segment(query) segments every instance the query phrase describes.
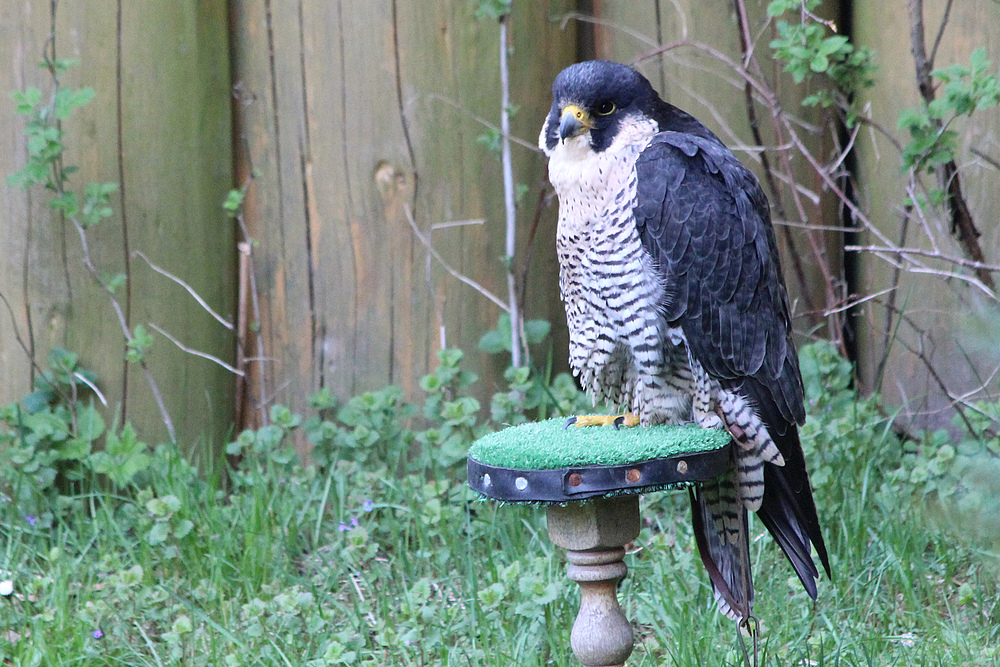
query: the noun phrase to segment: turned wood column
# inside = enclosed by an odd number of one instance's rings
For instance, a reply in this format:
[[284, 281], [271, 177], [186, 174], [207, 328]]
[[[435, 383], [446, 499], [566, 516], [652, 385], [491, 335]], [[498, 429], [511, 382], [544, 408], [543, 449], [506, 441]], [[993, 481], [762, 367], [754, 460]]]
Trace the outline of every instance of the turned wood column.
[[634, 643], [633, 631], [618, 602], [616, 591], [617, 585], [627, 574], [627, 567], [623, 561], [626, 545], [638, 536], [640, 527], [638, 495], [626, 495], [601, 498], [588, 502], [572, 502], [562, 506], [551, 505], [547, 510], [547, 524], [550, 538], [556, 545], [567, 549], [568, 577], [579, 584], [581, 591], [581, 604], [571, 635], [571, 646], [576, 657], [586, 667], [622, 667], [632, 651]]

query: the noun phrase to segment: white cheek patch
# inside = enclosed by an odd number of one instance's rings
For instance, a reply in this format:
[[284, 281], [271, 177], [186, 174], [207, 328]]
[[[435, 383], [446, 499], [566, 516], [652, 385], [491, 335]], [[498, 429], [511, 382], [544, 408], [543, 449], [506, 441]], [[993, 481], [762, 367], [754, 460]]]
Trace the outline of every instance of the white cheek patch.
[[644, 143], [660, 131], [658, 125], [654, 120], [635, 114], [623, 117], [619, 124], [619, 129], [607, 151], [617, 152], [628, 146]]

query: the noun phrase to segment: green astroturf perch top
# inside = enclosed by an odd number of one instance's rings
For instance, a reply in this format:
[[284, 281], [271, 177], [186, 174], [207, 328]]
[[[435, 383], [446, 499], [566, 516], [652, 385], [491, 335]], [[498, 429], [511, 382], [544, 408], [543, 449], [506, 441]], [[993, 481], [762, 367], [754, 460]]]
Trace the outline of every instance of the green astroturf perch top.
[[624, 493], [637, 493], [710, 479], [721, 473], [729, 463], [729, 434], [722, 430], [702, 428], [696, 425], [637, 427], [616, 429], [612, 426], [564, 427], [565, 419], [556, 418], [508, 428], [487, 435], [474, 443], [469, 454], [469, 484], [476, 491], [488, 497], [509, 502], [561, 502]]

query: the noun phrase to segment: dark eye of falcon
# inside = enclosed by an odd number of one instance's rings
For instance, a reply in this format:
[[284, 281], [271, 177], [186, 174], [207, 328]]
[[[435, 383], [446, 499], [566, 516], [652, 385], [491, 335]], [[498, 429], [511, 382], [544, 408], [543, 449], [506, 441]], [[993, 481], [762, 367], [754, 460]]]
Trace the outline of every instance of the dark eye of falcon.
[[610, 114], [615, 111], [616, 107], [614, 103], [609, 101], [605, 101], [598, 106], [596, 110], [598, 115], [606, 116]]

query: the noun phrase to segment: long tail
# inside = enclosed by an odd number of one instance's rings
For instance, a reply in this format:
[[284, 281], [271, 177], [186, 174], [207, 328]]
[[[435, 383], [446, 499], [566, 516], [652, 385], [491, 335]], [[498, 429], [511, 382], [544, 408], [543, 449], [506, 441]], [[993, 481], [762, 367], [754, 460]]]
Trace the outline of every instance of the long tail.
[[750, 563], [747, 512], [740, 498], [733, 471], [711, 482], [689, 489], [694, 533], [702, 561], [709, 575], [720, 611], [730, 618], [741, 623], [751, 616], [754, 596]]
[[[828, 577], [832, 575], [828, 555], [821, 531], [796, 423], [803, 416], [779, 406], [772, 390], [754, 378], [747, 378], [742, 381], [739, 391], [744, 395], [761, 423], [766, 425], [765, 438], [770, 439], [780, 454], [781, 464], [776, 459], [763, 464], [760, 476], [764, 486], [756, 507], [751, 506], [788, 558], [809, 595], [816, 599], [818, 570], [811, 555], [813, 546]], [[748, 459], [738, 464], [749, 469], [752, 460]], [[758, 428], [754, 439], [760, 440], [762, 430]], [[730, 422], [727, 414], [727, 424], [740, 423], [738, 418]], [[744, 449], [740, 448], [737, 454], [743, 454]]]
[[809, 595], [815, 600], [817, 593], [816, 581], [818, 571], [811, 555], [811, 547], [814, 547], [828, 577], [831, 573], [828, 555], [821, 532], [796, 428], [792, 425], [784, 434], [777, 433], [773, 436], [784, 455], [785, 465], [781, 467], [768, 465], [764, 467], [764, 493], [758, 516], [785, 553]]

